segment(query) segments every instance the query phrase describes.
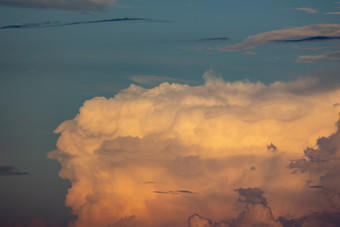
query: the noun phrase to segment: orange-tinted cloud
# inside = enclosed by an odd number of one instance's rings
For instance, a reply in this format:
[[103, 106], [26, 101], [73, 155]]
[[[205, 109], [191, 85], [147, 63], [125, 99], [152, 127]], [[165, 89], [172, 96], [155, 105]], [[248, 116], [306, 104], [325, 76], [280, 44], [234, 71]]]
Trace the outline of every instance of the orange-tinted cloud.
[[250, 36], [244, 40], [240, 43], [233, 44], [218, 48], [219, 51], [224, 51], [229, 52], [243, 50], [251, 49], [264, 44], [280, 42], [295, 42], [314, 41], [331, 40], [336, 39], [340, 39], [340, 24], [316, 24], [314, 25], [303, 26], [290, 28], [275, 30], [257, 34]]
[[[321, 136], [327, 136], [335, 132], [340, 106], [334, 104], [340, 101], [340, 89], [316, 89], [319, 80], [310, 78], [289, 82], [277, 82], [267, 85], [245, 81], [228, 83], [209, 71], [204, 74], [205, 84], [201, 86], [194, 86], [164, 83], [156, 87], [148, 89], [133, 85], [109, 99], [99, 97], [86, 101], [75, 118], [64, 122], [56, 129], [56, 133], [60, 133], [56, 150], [50, 153], [49, 157], [58, 160], [61, 164], [60, 176], [71, 181], [72, 185], [66, 197], [66, 204], [78, 218], [71, 226], [81, 227], [94, 226], [188, 226], [188, 218], [199, 227], [212, 223], [227, 226], [226, 220], [233, 221], [240, 226], [246, 226], [250, 223], [266, 223], [273, 226], [281, 226], [283, 221], [293, 221], [287, 218], [278, 219], [289, 214], [297, 217], [306, 217], [312, 211], [321, 213], [332, 208], [329, 198], [317, 196], [320, 190], [309, 186], [319, 185], [320, 175], [314, 175], [288, 166], [291, 160], [301, 160], [305, 147], [315, 147], [315, 141]], [[325, 175], [324, 182], [330, 179]]]

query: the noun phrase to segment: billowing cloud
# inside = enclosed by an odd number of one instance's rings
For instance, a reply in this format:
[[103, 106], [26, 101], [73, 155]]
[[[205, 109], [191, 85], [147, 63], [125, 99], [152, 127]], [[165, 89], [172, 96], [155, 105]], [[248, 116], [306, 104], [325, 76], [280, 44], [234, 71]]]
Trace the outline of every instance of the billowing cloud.
[[312, 8], [296, 8], [296, 10], [305, 11], [303, 12], [312, 13], [317, 13], [317, 10], [316, 10]]
[[271, 31], [257, 34], [249, 37], [242, 42], [218, 48], [219, 51], [228, 51], [226, 52], [243, 50], [255, 48], [257, 46], [266, 44], [270, 43], [281, 42], [294, 42], [315, 41], [319, 40], [340, 39], [340, 24], [319, 24], [317, 25], [313, 25], [297, 27], [285, 29]]
[[29, 173], [28, 172], [22, 171], [12, 166], [0, 166], [0, 176], [12, 176], [25, 175], [29, 175]]
[[336, 60], [340, 60], [340, 50], [336, 50], [338, 51], [329, 52], [319, 55], [307, 55], [299, 56], [297, 60], [295, 61], [298, 63], [313, 63], [323, 61]]
[[[265, 226], [281, 226], [284, 221], [288, 223], [304, 220], [320, 220], [314, 214], [331, 214], [339, 212], [338, 203], [338, 167], [326, 167], [325, 172], [313, 173], [323, 167], [323, 161], [326, 157], [330, 164], [337, 164], [334, 158], [339, 145], [334, 139], [317, 139], [335, 133], [338, 128], [334, 124], [338, 118], [340, 96], [340, 88], [335, 86], [330, 89], [316, 89], [319, 85], [318, 79], [308, 78], [290, 82], [276, 82], [268, 85], [246, 81], [226, 82], [210, 70], [204, 74], [205, 84], [200, 86], [164, 83], [149, 89], [134, 85], [120, 92], [112, 98], [96, 97], [85, 102], [76, 117], [61, 124], [55, 132], [60, 133], [56, 150], [48, 155], [61, 163], [60, 177], [71, 180], [72, 185], [66, 197], [66, 205], [70, 207], [78, 219], [69, 225], [74, 227], [107, 226], [188, 226], [188, 222], [194, 226], [246, 226], [259, 223]], [[320, 157], [316, 167], [308, 167], [313, 164], [309, 157]], [[308, 150], [306, 160], [301, 161], [307, 146], [318, 151]], [[310, 186], [323, 186], [316, 189]], [[320, 150], [322, 155], [315, 154]]]
[[0, 0], [0, 4], [3, 5], [13, 7], [27, 8], [44, 9], [70, 10], [85, 11], [103, 11], [105, 7], [111, 6], [115, 4], [116, 0], [66, 0], [68, 1], [62, 0]]

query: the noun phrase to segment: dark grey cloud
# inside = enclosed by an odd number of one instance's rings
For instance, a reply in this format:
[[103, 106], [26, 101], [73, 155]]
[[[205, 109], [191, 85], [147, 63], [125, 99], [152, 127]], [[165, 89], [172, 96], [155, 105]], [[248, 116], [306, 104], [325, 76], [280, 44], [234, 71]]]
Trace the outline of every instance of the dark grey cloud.
[[100, 20], [92, 20], [84, 21], [68, 22], [64, 23], [56, 21], [57, 22], [53, 22], [47, 21], [49, 22], [33, 23], [27, 23], [12, 25], [8, 25], [0, 27], [0, 29], [19, 29], [40, 28], [45, 28], [56, 27], [71, 26], [78, 25], [91, 24], [104, 23], [121, 22], [134, 21], [155, 22], [157, 22], [166, 23], [170, 21], [165, 21], [155, 20], [143, 18], [123, 17], [125, 18], [116, 18]]
[[278, 149], [277, 148], [272, 142], [270, 145], [267, 145], [267, 150], [273, 152], [274, 152]]
[[192, 215], [188, 218], [188, 226], [191, 227], [202, 227], [200, 226], [209, 227], [234, 227], [257, 226], [261, 226], [282, 227], [281, 223], [277, 220], [274, 219], [271, 209], [267, 204], [266, 198], [263, 195], [263, 191], [258, 188], [240, 188], [235, 190], [239, 195], [239, 201], [244, 207], [236, 219], [226, 219], [219, 222], [214, 222], [210, 219], [206, 217], [201, 216], [196, 213]]
[[31, 174], [29, 172], [21, 171], [16, 168], [12, 166], [0, 166], [0, 176], [14, 176], [23, 175], [27, 175]]
[[291, 39], [279, 40], [275, 40], [273, 41], [280, 42], [297, 42], [314, 41], [333, 40], [340, 39], [340, 36], [335, 37], [329, 36], [310, 36], [312, 37], [307, 37], [299, 39]]
[[305, 158], [299, 159], [294, 161], [290, 163], [288, 167], [292, 169], [297, 169], [303, 172], [309, 171], [310, 172], [318, 172], [322, 171], [327, 173], [334, 172], [340, 175], [340, 168], [333, 164], [340, 163], [339, 157], [340, 145], [340, 119], [337, 123], [337, 131], [333, 134], [328, 137], [322, 137], [317, 140], [317, 149], [313, 148], [307, 147], [304, 151]]
[[340, 226], [340, 213], [338, 212], [315, 212], [308, 215], [302, 216], [304, 217], [296, 218], [291, 216], [279, 217], [278, 219], [281, 224], [285, 227], [300, 227], [304, 226], [321, 227], [328, 226], [333, 227]]
[[230, 39], [227, 37], [213, 37], [211, 38], [204, 38], [197, 40], [200, 41], [204, 42], [207, 41], [227, 41]]
[[245, 188], [243, 188], [235, 189], [235, 191], [239, 193], [240, 198], [239, 199], [240, 202], [243, 202], [249, 204], [261, 204], [265, 206], [267, 205], [267, 202], [264, 196], [263, 197], [263, 192], [261, 189], [257, 188], [249, 188], [243, 189]]
[[175, 191], [169, 190], [171, 191], [153, 191], [154, 193], [161, 194], [193, 194], [193, 192], [188, 190], [179, 190]]
[[322, 186], [318, 185], [313, 185], [308, 187], [312, 188], [322, 188]]

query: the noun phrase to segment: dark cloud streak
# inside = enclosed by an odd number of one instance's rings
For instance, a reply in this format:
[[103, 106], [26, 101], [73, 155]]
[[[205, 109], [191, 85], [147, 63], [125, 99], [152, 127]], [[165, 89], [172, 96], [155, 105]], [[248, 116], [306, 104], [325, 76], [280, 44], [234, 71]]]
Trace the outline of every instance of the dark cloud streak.
[[148, 19], [144, 18], [133, 18], [125, 17], [123, 18], [116, 18], [101, 20], [97, 20], [81, 21], [73, 22], [63, 23], [56, 21], [57, 22], [52, 22], [32, 23], [27, 23], [16, 25], [8, 25], [0, 27], [0, 29], [20, 29], [39, 28], [44, 28], [57, 27], [70, 26], [88, 24], [106, 23], [117, 22], [137, 21], [152, 22], [166, 23], [170, 23], [170, 21], [165, 21]]
[[0, 166], [0, 176], [15, 176], [24, 175], [28, 175], [31, 173], [27, 172], [21, 171], [14, 167], [10, 166]]
[[295, 39], [279, 40], [274, 40], [277, 42], [296, 42], [313, 41], [318, 41], [329, 40], [333, 40], [340, 39], [339, 35], [338, 37], [324, 36], [311, 36], [313, 37], [308, 37], [300, 39]]
[[227, 41], [230, 39], [227, 37], [214, 37], [212, 38], [205, 38], [197, 40], [198, 41], [206, 42], [207, 41]]

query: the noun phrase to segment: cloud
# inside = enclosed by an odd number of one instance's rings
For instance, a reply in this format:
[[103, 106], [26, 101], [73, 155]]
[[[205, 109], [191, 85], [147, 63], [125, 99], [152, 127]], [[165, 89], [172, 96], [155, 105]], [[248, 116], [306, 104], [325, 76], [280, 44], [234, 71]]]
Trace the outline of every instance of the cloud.
[[340, 60], [340, 50], [336, 50], [338, 51], [328, 52], [324, 54], [318, 55], [307, 55], [299, 56], [297, 60], [295, 61], [298, 63], [314, 63], [322, 61], [336, 60]]
[[1, 26], [0, 29], [19, 29], [38, 28], [61, 27], [66, 26], [70, 26], [88, 24], [106, 23], [117, 22], [135, 21], [156, 22], [168, 22], [166, 21], [156, 21], [151, 19], [141, 18], [133, 18], [126, 17], [122, 18], [114, 18], [110, 19], [98, 20], [80, 21], [63, 23], [59, 22], [52, 22], [32, 23], [27, 23], [23, 24], [11, 25]]
[[241, 43], [238, 43], [218, 48], [218, 50], [230, 52], [231, 51], [236, 51], [250, 49], [254, 48], [258, 46], [270, 43], [283, 42], [296, 42], [313, 41], [335, 39], [340, 39], [340, 24], [319, 24], [317, 25], [313, 25], [298, 27], [291, 28], [271, 31], [257, 34], [252, 36], [250, 36]]
[[237, 218], [227, 220], [223, 220], [219, 222], [214, 222], [208, 218], [201, 216], [197, 214], [191, 215], [188, 220], [189, 227], [237, 227], [260, 226], [283, 227], [279, 221], [275, 220], [271, 211], [271, 208], [267, 206], [266, 198], [263, 195], [263, 191], [258, 188], [240, 188], [235, 190], [240, 194], [239, 202], [244, 203], [243, 211], [240, 212]]
[[272, 152], [276, 152], [277, 151], [277, 147], [272, 143], [268, 145], [267, 146], [267, 150]]
[[303, 12], [312, 13], [317, 13], [317, 10], [310, 8], [296, 8], [296, 10], [305, 11]]
[[230, 39], [227, 37], [213, 37], [211, 38], [205, 38], [197, 40], [199, 41], [204, 41], [202, 42], [209, 41], [226, 41]]
[[14, 176], [25, 175], [29, 175], [30, 173], [18, 170], [18, 169], [12, 166], [0, 166], [0, 176]]
[[247, 51], [243, 54], [248, 55], [256, 55], [258, 54], [252, 51]]
[[339, 15], [340, 13], [340, 12], [328, 12], [324, 14], [328, 15]]
[[[60, 176], [65, 179], [69, 179], [72, 185], [67, 194], [65, 203], [78, 218], [69, 225], [74, 227], [107, 226], [150, 226], [181, 227], [188, 226], [188, 217], [196, 213], [191, 219], [201, 226], [212, 224], [216, 226], [228, 226], [236, 223], [240, 226], [250, 226], [250, 223], [264, 223], [268, 226], [280, 226], [279, 217], [286, 221], [296, 221], [315, 213], [325, 213], [338, 212], [337, 204], [340, 200], [337, 196], [338, 180], [335, 153], [325, 152], [319, 160], [329, 159], [329, 167], [324, 167], [321, 161], [317, 163], [318, 167], [309, 167], [309, 157], [320, 157], [310, 149], [307, 160], [298, 162], [307, 146], [316, 150], [315, 141], [322, 136], [333, 134], [337, 129], [334, 124], [339, 118], [340, 105], [333, 105], [340, 102], [340, 89], [337, 85], [322, 89], [318, 88], [324, 82], [311, 77], [289, 82], [277, 82], [267, 85], [260, 82], [254, 83], [247, 81], [225, 82], [219, 75], [209, 70], [203, 76], [205, 83], [199, 86], [171, 83], [164, 83], [149, 89], [134, 85], [130, 86], [111, 98], [97, 97], [85, 102], [74, 119], [63, 122], [55, 132], [60, 134], [56, 150], [49, 153], [49, 157], [57, 160], [61, 165]], [[323, 140], [316, 144], [329, 152], [336, 145], [336, 139]], [[267, 145], [272, 143], [280, 149], [276, 152], [268, 152]], [[299, 171], [304, 168], [325, 169], [325, 172]], [[298, 164], [289, 167], [292, 159]], [[323, 188], [310, 188], [319, 185]]]
[[68, 10], [85, 11], [104, 11], [105, 8], [111, 6], [115, 4], [116, 0], [70, 0], [66, 1], [62, 0], [0, 0], [0, 4], [11, 7], [27, 8], [42, 9]]
[[146, 85], [153, 85], [158, 83], [167, 81], [170, 82], [187, 82], [187, 81], [180, 79], [172, 77], [161, 76], [149, 75], [134, 75], [130, 77], [129, 78], [129, 79], [139, 84]]

